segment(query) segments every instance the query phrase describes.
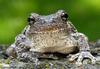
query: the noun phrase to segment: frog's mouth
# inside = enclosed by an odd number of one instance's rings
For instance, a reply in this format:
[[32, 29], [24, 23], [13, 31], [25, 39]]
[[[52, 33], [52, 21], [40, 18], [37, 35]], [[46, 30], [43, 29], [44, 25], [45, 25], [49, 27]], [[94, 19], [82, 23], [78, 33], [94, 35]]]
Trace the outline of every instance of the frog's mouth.
[[57, 32], [65, 30], [67, 28], [66, 24], [56, 23], [58, 24], [45, 25], [41, 25], [37, 26], [35, 25], [33, 29], [30, 30], [35, 33], [42, 33], [51, 32], [55, 32], [59, 31]]

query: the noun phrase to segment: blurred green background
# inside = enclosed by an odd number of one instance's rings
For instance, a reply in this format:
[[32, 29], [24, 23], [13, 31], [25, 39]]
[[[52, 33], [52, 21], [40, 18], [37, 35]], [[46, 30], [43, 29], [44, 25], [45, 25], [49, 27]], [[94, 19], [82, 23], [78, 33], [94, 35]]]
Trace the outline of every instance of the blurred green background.
[[14, 42], [15, 36], [21, 32], [23, 28], [27, 25], [27, 19], [28, 15], [32, 12], [34, 12], [38, 13], [42, 15], [47, 15], [55, 12], [60, 9], [64, 9], [69, 15], [69, 20], [71, 20], [78, 30], [79, 32], [83, 32], [85, 34], [89, 37], [89, 40], [94, 41], [100, 38], [100, 0], [0, 0], [0, 44], [10, 44]]

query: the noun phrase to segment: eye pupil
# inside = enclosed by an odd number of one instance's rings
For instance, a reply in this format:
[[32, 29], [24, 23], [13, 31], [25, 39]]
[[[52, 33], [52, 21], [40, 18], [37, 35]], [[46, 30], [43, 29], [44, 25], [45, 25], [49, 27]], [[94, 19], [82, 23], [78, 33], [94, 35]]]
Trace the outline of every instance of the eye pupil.
[[68, 18], [68, 15], [66, 14], [64, 14], [63, 17]]
[[34, 18], [28, 18], [29, 25], [33, 24], [35, 20]]
[[28, 22], [33, 21], [35, 20], [31, 18], [28, 18]]
[[62, 17], [67, 18], [68, 18], [68, 15], [65, 13], [63, 13]]
[[67, 20], [68, 16], [66, 13], [62, 13], [64, 14], [61, 16], [63, 20]]

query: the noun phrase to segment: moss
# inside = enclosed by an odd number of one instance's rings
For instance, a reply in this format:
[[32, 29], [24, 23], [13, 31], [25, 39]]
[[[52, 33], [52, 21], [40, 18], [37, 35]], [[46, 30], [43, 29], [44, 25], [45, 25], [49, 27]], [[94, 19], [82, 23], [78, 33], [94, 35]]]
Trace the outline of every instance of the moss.
[[10, 59], [9, 58], [5, 60], [5, 62], [6, 64], [10, 64]]
[[45, 66], [46, 66], [46, 69], [50, 69], [48, 62]]
[[2, 68], [2, 63], [0, 63], [0, 69]]

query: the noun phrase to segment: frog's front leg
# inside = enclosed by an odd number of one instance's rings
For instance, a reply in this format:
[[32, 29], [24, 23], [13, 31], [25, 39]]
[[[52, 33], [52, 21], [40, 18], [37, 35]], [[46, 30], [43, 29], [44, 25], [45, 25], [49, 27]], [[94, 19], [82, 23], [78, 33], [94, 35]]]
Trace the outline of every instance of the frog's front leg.
[[20, 34], [16, 37], [15, 42], [15, 46], [16, 44], [15, 48], [16, 47], [17, 59], [21, 61], [26, 61], [26, 62], [30, 61], [33, 62], [37, 61], [37, 58], [35, 57], [37, 57], [35, 53], [30, 51], [30, 50], [32, 43], [30, 39], [26, 36], [24, 34]]
[[82, 64], [82, 60], [85, 58], [87, 58], [91, 59], [92, 63], [94, 64], [96, 60], [94, 56], [92, 56], [91, 52], [90, 54], [90, 49], [88, 44], [88, 40], [86, 36], [84, 34], [80, 33], [75, 33], [71, 35], [77, 40], [77, 44], [79, 47], [79, 53], [76, 54], [71, 56], [70, 61], [71, 59], [71, 61], [76, 59], [77, 58], [78, 58], [76, 63], [78, 64]]

